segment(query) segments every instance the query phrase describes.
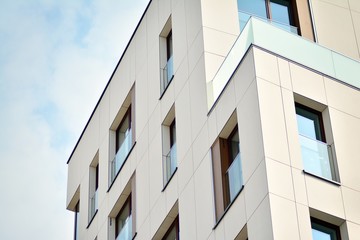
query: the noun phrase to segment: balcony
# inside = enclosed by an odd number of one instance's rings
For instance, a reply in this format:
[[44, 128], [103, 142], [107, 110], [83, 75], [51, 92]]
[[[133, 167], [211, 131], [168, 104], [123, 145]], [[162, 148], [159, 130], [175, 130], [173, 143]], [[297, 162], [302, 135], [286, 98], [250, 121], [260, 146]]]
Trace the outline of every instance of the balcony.
[[168, 60], [164, 68], [161, 68], [161, 93], [163, 93], [164, 92], [171, 81], [174, 75], [173, 62], [173, 56], [171, 56]]
[[89, 216], [91, 220], [93, 218], [95, 214], [97, 209], [98, 209], [98, 190], [96, 190], [90, 198], [90, 203]]
[[[298, 28], [294, 26], [289, 25], [272, 20], [265, 18], [259, 17], [261, 16], [255, 16], [258, 18], [264, 21], [266, 21], [272, 25], [294, 34], [298, 35]], [[240, 30], [241, 32], [244, 28], [246, 24], [252, 15], [252, 14], [243, 11], [239, 11], [238, 13], [240, 26]]]
[[252, 46], [256, 46], [278, 55], [314, 70], [360, 89], [360, 81], [358, 77], [360, 74], [360, 62], [352, 59], [299, 36], [276, 26], [256, 17], [252, 16], [243, 27], [241, 32], [225, 59], [212, 80], [207, 83], [208, 109], [211, 109], [235, 71], [248, 50]]
[[299, 139], [301, 147], [301, 152], [305, 171], [318, 176], [335, 181], [336, 181], [336, 178], [334, 166], [334, 147], [323, 142], [309, 138], [305, 136], [299, 134]]
[[132, 215], [130, 215], [126, 218], [125, 222], [118, 235], [116, 238], [116, 240], [131, 240], [132, 238]]
[[111, 162], [111, 172], [110, 176], [111, 176], [110, 182], [112, 183], [114, 180], [118, 172], [121, 168], [129, 153], [132, 146], [132, 133], [131, 128], [127, 130], [125, 138], [119, 149], [116, 154], [114, 158]]
[[238, 153], [238, 154], [235, 158], [226, 172], [225, 175], [228, 187], [229, 197], [230, 202], [232, 202], [239, 192], [243, 185], [242, 174], [241, 162], [240, 153]]
[[170, 149], [167, 155], [163, 156], [163, 160], [164, 178], [164, 184], [167, 184], [173, 174], [174, 173], [177, 166], [176, 149], [176, 143], [174, 143]]

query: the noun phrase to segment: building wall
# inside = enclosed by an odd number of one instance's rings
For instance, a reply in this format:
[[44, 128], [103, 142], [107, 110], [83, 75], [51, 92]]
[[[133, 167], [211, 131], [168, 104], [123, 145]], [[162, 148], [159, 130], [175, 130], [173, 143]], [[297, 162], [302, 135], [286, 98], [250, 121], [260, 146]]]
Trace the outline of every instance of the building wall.
[[[356, 150], [360, 144], [360, 111], [356, 103], [360, 102], [359, 91], [297, 64], [255, 47], [249, 50], [211, 111], [208, 110], [206, 82], [212, 79], [239, 33], [236, 0], [217, 1], [213, 0], [152, 0], [133, 38], [128, 47], [68, 164], [68, 181], [67, 208], [73, 211], [80, 198], [80, 239], [109, 239], [109, 219], [120, 206], [128, 192], [129, 181], [135, 178], [136, 218], [136, 240], [162, 236], [170, 219], [178, 214], [181, 239], [243, 239], [244, 231], [250, 239], [262, 240], [277, 239], [311, 239], [310, 216], [328, 220], [342, 226], [342, 233], [348, 234], [349, 239], [356, 239], [360, 234], [360, 180], [356, 170], [360, 168]], [[302, 99], [327, 107], [338, 164], [341, 186], [304, 174], [298, 137], [294, 102]], [[211, 147], [234, 113], [238, 124], [244, 183], [245, 187], [221, 220], [216, 226], [215, 218]], [[133, 86], [135, 97], [132, 102], [135, 106], [135, 145], [114, 183], [109, 190], [109, 169], [112, 126], [121, 119], [128, 94]], [[171, 109], [175, 109], [178, 170], [164, 190], [162, 160], [162, 123]], [[171, 15], [174, 58], [174, 78], [163, 95], [160, 94], [159, 35]], [[359, 58], [356, 41], [340, 46], [338, 41], [331, 42], [332, 33], [323, 29], [329, 27], [321, 25], [328, 16], [321, 11], [323, 4], [338, 11], [340, 7], [326, 1], [312, 0], [314, 15], [319, 42], [355, 58]], [[99, 203], [98, 212], [89, 226], [89, 166], [98, 152], [99, 159]], [[353, 10], [347, 12], [356, 13], [356, 1], [350, 1]], [[347, 33], [355, 38], [355, 27]]]
[[311, 0], [311, 3], [313, 11], [313, 17], [315, 25], [318, 43], [322, 45], [357, 60], [360, 60], [360, 3], [356, 0]]

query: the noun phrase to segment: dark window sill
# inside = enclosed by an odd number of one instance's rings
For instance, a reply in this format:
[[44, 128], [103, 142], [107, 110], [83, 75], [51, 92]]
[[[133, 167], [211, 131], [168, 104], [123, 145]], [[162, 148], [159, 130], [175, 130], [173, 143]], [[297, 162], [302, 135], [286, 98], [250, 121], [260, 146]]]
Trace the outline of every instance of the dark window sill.
[[112, 186], [120, 173], [125, 164], [136, 144], [136, 142], [134, 142], [134, 143], [129, 151], [129, 152], [126, 157], [118, 172], [116, 174], [107, 191], [108, 192], [109, 192]]
[[93, 220], [97, 214], [98, 210], [97, 208], [94, 214], [90, 220], [86, 228], [87, 230], [89, 228]]
[[305, 173], [305, 174], [319, 179], [330, 183], [338, 186], [341, 186], [341, 183], [330, 179], [325, 178], [321, 176], [308, 172], [305, 170], [302, 171]]
[[172, 75], [172, 76], [164, 90], [162, 92], [159, 99], [160, 101], [171, 83], [174, 77], [174, 75]]
[[178, 167], [177, 166], [169, 179], [163, 188], [161, 192], [164, 192], [166, 188], [169, 184], [171, 180], [177, 171]]
[[213, 229], [214, 231], [219, 224], [226, 214], [228, 210], [229, 210], [232, 205], [236, 200], [240, 194], [243, 190], [244, 189], [244, 185], [243, 185], [237, 194], [234, 198], [232, 202], [228, 205], [221, 216], [217, 221], [215, 224], [215, 227], [214, 225]]

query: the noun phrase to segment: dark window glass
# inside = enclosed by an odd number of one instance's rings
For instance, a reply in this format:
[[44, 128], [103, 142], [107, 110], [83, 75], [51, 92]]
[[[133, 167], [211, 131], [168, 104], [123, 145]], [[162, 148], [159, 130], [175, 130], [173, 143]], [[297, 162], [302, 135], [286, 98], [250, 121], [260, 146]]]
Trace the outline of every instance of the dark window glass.
[[340, 232], [338, 226], [333, 225], [316, 219], [312, 219], [311, 225], [312, 227], [312, 234], [313, 240], [340, 240]]
[[163, 240], [177, 240], [181, 239], [179, 237], [179, 226], [178, 217], [177, 217], [172, 224], [165, 235], [162, 239]]
[[298, 104], [296, 104], [296, 109], [298, 128], [299, 134], [300, 134], [306, 137], [324, 142], [325, 142], [324, 132], [323, 129], [321, 113]]
[[173, 55], [173, 47], [172, 36], [172, 32], [171, 30], [166, 39], [167, 47], [167, 60], [169, 60]]
[[79, 211], [80, 203], [79, 201], [76, 205], [75, 209], [75, 213], [74, 228], [74, 240], [79, 240]]

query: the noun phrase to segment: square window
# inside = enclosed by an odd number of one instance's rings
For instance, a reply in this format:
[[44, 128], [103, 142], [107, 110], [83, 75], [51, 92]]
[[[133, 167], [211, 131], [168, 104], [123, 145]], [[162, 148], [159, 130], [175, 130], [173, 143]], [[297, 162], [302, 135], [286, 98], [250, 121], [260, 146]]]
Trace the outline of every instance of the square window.
[[328, 179], [333, 180], [337, 180], [335, 168], [335, 161], [334, 146], [326, 143], [324, 127], [322, 113], [302, 105], [295, 103], [297, 123], [298, 127], [299, 138], [301, 149], [302, 158], [304, 166], [304, 170], [315, 175]]

